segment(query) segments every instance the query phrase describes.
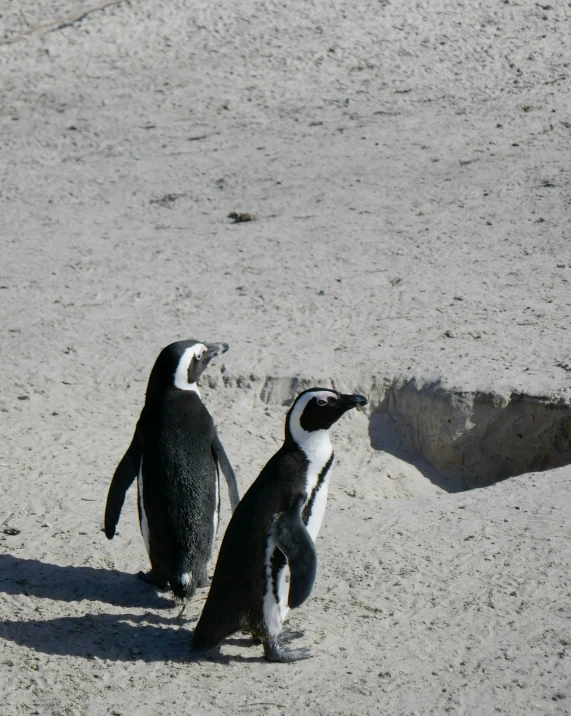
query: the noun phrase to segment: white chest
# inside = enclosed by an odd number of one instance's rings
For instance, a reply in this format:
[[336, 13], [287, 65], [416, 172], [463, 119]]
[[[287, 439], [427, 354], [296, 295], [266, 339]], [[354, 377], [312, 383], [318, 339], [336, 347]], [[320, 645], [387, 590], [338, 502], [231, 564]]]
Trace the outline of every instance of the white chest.
[[[315, 542], [323, 520], [326, 506], [328, 490], [328, 485], [330, 469], [329, 470], [327, 476], [317, 488], [314, 493], [307, 493], [313, 495], [313, 500], [310, 506], [310, 511], [306, 527], [313, 541]], [[307, 505], [311, 496], [308, 500]]]
[[304, 516], [307, 520], [306, 526], [311, 537], [315, 543], [323, 518], [326, 506], [330, 473], [333, 460], [333, 453], [328, 433], [324, 431], [318, 431], [310, 434], [311, 440], [304, 441], [300, 446], [309, 460], [306, 479], [306, 488], [307, 498], [303, 512]]

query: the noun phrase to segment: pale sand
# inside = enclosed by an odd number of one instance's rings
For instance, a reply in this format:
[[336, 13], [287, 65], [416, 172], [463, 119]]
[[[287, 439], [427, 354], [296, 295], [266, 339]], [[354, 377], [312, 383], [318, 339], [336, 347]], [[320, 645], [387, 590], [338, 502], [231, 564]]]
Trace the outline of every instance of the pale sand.
[[[3, 435], [0, 520], [1, 610], [0, 713], [11, 714], [445, 714], [571, 714], [571, 494], [571, 467], [531, 473], [533, 468], [570, 462], [570, 294], [569, 199], [571, 8], [568, 3], [368, 2], [142, 2], [111, 6], [61, 30], [38, 29], [14, 43], [0, 45], [1, 356], [0, 397]], [[378, 412], [347, 415], [333, 431], [336, 459], [328, 508], [318, 543], [319, 573], [311, 598], [288, 620], [314, 658], [291, 665], [269, 665], [246, 639], [229, 640], [217, 661], [188, 662], [190, 635], [207, 592], [197, 593], [180, 628], [169, 594], [157, 595], [133, 576], [148, 565], [131, 492], [114, 542], [101, 533], [105, 495], [115, 466], [129, 443], [153, 360], [168, 341], [187, 338], [228, 341], [232, 349], [210, 369], [202, 390], [244, 491], [281, 442], [287, 398], [307, 384], [330, 384], [367, 393]], [[0, 37], [7, 38], [43, 22], [70, 16], [98, 2], [29, 0], [0, 7]], [[464, 486], [491, 481], [496, 453], [477, 454], [482, 424], [487, 442], [505, 404], [516, 412], [499, 436], [515, 473], [525, 470], [512, 456], [537, 443], [525, 473], [482, 489], [462, 493]], [[439, 381], [453, 408], [429, 401], [394, 414], [399, 430], [385, 436], [389, 389], [414, 378], [418, 391]], [[557, 413], [555, 428], [517, 412], [519, 394]], [[231, 224], [231, 211], [254, 213], [256, 222]]]

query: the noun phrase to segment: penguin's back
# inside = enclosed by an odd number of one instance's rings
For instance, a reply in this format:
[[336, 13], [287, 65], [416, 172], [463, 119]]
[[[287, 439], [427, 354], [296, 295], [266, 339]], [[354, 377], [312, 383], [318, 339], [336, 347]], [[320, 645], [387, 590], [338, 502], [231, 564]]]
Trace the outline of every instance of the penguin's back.
[[213, 538], [215, 513], [217, 509], [217, 467], [211, 448], [214, 431], [212, 418], [196, 394], [186, 394], [179, 397], [169, 398], [147, 410], [145, 429], [145, 442], [142, 459], [142, 474], [145, 511], [150, 531], [152, 548], [159, 563], [177, 568], [181, 559], [190, 554], [208, 560]]

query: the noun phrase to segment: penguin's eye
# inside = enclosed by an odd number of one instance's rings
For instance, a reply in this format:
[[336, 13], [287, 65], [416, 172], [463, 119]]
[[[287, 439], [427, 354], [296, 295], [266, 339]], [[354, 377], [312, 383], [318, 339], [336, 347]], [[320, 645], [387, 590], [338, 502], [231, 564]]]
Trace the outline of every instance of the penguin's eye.
[[321, 398], [317, 400], [317, 404], [322, 407], [326, 405], [327, 405], [327, 399], [326, 399]]
[[206, 352], [206, 350], [202, 350], [198, 352], [197, 352], [195, 356], [197, 360], [201, 360], [204, 355]]

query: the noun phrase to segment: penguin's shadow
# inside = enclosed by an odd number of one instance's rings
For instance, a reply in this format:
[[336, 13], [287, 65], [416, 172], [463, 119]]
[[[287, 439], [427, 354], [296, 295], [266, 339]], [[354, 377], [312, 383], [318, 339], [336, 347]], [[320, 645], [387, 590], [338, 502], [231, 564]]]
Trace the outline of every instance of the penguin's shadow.
[[[58, 656], [72, 656], [89, 660], [94, 658], [113, 661], [173, 662], [193, 664], [205, 661], [225, 665], [231, 662], [253, 663], [265, 661], [257, 646], [252, 656], [220, 653], [193, 655], [191, 649], [192, 631], [182, 628], [176, 617], [166, 620], [159, 615], [148, 613], [143, 615], [131, 614], [108, 614], [102, 613], [54, 618], [50, 620], [17, 620], [0, 622], [0, 638], [42, 653]], [[241, 646], [253, 646], [252, 640], [239, 640]], [[177, 624], [179, 628], [174, 628], [165, 621]]]
[[178, 662], [191, 662], [191, 633], [185, 629], [168, 628], [160, 618], [153, 614], [137, 615], [128, 613], [119, 615], [113, 614], [91, 614], [56, 618], [51, 620], [7, 621], [0, 622], [0, 637], [35, 651], [51, 655], [72, 656], [87, 659], [97, 658], [111, 661]]
[[[87, 659], [98, 659], [116, 661], [171, 662], [197, 664], [205, 661], [225, 665], [231, 662], [254, 663], [265, 661], [259, 647], [255, 647], [252, 656], [218, 653], [210, 655], [193, 655], [191, 649], [192, 632], [187, 629], [169, 627], [160, 616], [148, 613], [143, 615], [127, 614], [89, 614], [78, 617], [68, 616], [50, 620], [8, 621], [0, 622], [0, 638], [42, 653], [59, 656], [72, 656]], [[252, 642], [244, 640], [244, 645], [253, 646]]]
[[[61, 617], [49, 620], [37, 619], [0, 621], [0, 638], [46, 654], [75, 656], [87, 659], [99, 658], [115, 661], [134, 661], [157, 662], [161, 661], [194, 662], [205, 660], [223, 664], [233, 661], [254, 662], [263, 660], [262, 654], [251, 657], [221, 654], [197, 658], [191, 655], [191, 630], [181, 627], [189, 624], [189, 619], [181, 620], [175, 615], [149, 613], [143, 614], [113, 614], [103, 613]], [[176, 604], [168, 596], [160, 594], [132, 574], [111, 570], [88, 567], [60, 566], [2, 553], [0, 557], [0, 592], [9, 595], [20, 595], [63, 602], [97, 601], [118, 607], [163, 610], [172, 608]], [[252, 641], [244, 638], [242, 646], [252, 645]]]
[[138, 579], [136, 575], [112, 570], [80, 566], [60, 566], [35, 560], [18, 558], [8, 554], [1, 554], [0, 559], [0, 593], [15, 595], [20, 594], [40, 598], [68, 602], [87, 600], [104, 602], [115, 606], [129, 608], [167, 609], [174, 607], [174, 601], [166, 595], [158, 594], [156, 590]]

